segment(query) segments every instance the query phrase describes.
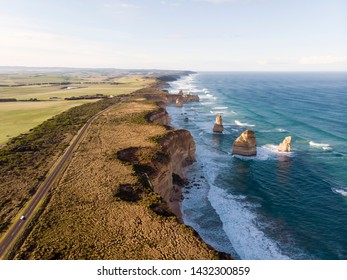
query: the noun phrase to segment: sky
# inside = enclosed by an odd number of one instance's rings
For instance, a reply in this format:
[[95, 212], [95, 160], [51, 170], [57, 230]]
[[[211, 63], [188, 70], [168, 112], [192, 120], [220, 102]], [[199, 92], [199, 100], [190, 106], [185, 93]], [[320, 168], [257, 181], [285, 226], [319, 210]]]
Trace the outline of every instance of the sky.
[[347, 0], [166, 0], [144, 0], [140, 1], [106, 0], [0, 0], [0, 66], [76, 67], [142, 69], [169, 69], [203, 71], [347, 71]]

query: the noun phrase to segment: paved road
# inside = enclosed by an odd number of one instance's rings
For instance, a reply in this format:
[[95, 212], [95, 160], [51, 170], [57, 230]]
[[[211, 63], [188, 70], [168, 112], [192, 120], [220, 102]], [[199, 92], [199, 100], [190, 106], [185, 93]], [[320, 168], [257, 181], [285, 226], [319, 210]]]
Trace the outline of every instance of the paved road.
[[81, 139], [85, 134], [90, 125], [93, 120], [106, 111], [118, 105], [126, 99], [126, 97], [122, 97], [120, 102], [116, 104], [111, 106], [100, 112], [88, 120], [81, 130], [76, 138], [67, 150], [54, 169], [48, 176], [41, 187], [38, 190], [30, 201], [27, 208], [23, 214], [27, 218], [24, 220], [20, 220], [16, 221], [0, 244], [0, 259], [10, 246], [14, 245], [14, 242], [18, 236], [19, 233], [33, 214], [35, 209], [38, 204], [47, 193], [51, 187], [53, 182], [57, 179], [59, 175], [61, 176], [68, 163], [75, 148], [79, 143]]

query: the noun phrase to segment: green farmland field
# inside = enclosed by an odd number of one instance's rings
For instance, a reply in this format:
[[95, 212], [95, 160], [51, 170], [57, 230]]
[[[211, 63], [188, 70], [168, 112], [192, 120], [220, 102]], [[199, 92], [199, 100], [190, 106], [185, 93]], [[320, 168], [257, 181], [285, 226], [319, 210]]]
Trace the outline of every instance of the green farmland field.
[[78, 100], [74, 101], [56, 101], [34, 102], [9, 102], [11, 103], [4, 102], [0, 103], [0, 146], [5, 143], [11, 138], [19, 135], [28, 131], [32, 128], [40, 124], [51, 117], [60, 113], [70, 108], [89, 102], [94, 102], [95, 100], [88, 101], [86, 100]]
[[[9, 98], [13, 98], [20, 100], [38, 99], [41, 102], [0, 102], [0, 146], [6, 143], [9, 139], [27, 131], [53, 116], [73, 107], [89, 102], [94, 102], [97, 100], [63, 100], [67, 97], [98, 94], [111, 95], [127, 94], [132, 92], [145, 86], [154, 80], [145, 79], [140, 77], [127, 77], [115, 79], [109, 79], [106, 82], [98, 77], [94, 78], [90, 77], [88, 82], [96, 82], [92, 84], [79, 84], [80, 81], [76, 78], [72, 80], [78, 84], [60, 85], [32, 85], [20, 86], [16, 85], [17, 80], [12, 77], [5, 77], [0, 75], [0, 81], [4, 84], [12, 86], [4, 86], [0, 87], [0, 99]], [[33, 79], [24, 75], [19, 77], [21, 83], [25, 82], [27, 84], [41, 82], [49, 82], [53, 83], [66, 81], [66, 78], [57, 76], [49, 80], [46, 76], [44, 80]], [[67, 86], [73, 89], [66, 89]]]

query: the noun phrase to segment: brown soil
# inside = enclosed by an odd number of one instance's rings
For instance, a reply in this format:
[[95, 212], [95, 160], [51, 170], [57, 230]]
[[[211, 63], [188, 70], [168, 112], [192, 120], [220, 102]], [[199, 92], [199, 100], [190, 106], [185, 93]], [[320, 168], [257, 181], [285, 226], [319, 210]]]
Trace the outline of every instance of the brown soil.
[[[140, 155], [140, 160], [145, 162], [148, 155], [158, 150], [158, 144], [153, 141], [153, 137], [164, 134], [167, 130], [161, 125], [147, 123], [144, 117], [147, 112], [158, 108], [154, 103], [150, 103], [140, 94], [108, 111], [93, 122], [78, 150], [74, 154], [73, 158], [60, 183], [53, 189], [51, 199], [38, 222], [16, 256], [17, 259], [214, 259], [218, 257], [217, 253], [206, 245], [191, 229], [177, 221], [176, 217], [159, 215], [152, 211], [151, 207], [157, 202], [161, 202], [161, 198], [155, 193], [139, 185], [139, 178], [135, 173], [132, 165], [121, 161], [117, 157], [117, 152], [132, 147], [140, 147], [149, 152]], [[129, 201], [122, 200], [114, 195], [120, 188], [124, 192], [138, 188], [139, 200]]]

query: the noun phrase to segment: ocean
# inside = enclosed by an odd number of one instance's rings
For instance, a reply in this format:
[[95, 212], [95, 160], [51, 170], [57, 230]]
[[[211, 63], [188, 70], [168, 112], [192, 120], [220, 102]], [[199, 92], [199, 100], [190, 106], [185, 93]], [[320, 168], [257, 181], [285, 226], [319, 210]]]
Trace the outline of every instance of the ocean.
[[[187, 76], [170, 84], [172, 93], [177, 93], [179, 89], [200, 96], [200, 102], [184, 104], [182, 108], [171, 106], [167, 107], [173, 126], [188, 129], [195, 139], [197, 161], [186, 170], [189, 183], [183, 190], [184, 198], [181, 205], [184, 222], [194, 228], [205, 241], [219, 251], [229, 253], [237, 259], [260, 259], [264, 260], [279, 259], [347, 259], [347, 73], [286, 73], [233, 72], [229, 73], [200, 73]], [[252, 130], [256, 133], [257, 147], [257, 156], [253, 157], [232, 156], [231, 149], [234, 140], [246, 129]], [[292, 136], [292, 151], [288, 153], [278, 153], [275, 148], [288, 135]], [[223, 116], [224, 134], [216, 134], [211, 131], [218, 113]]]

